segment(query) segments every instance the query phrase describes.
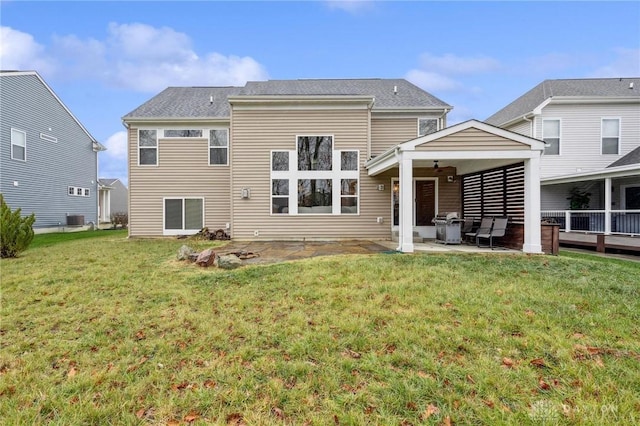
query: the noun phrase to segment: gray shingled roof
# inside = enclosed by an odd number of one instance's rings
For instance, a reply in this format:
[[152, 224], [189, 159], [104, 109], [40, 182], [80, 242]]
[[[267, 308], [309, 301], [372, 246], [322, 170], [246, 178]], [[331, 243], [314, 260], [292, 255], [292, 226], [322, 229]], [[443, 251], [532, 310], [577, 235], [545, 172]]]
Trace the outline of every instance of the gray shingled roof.
[[98, 181], [99, 184], [105, 186], [111, 186], [114, 182], [118, 180], [117, 178], [99, 178]]
[[[328, 95], [339, 96], [360, 95], [373, 96], [375, 100], [373, 109], [434, 108], [452, 108], [448, 104], [403, 79], [311, 79], [309, 80], [276, 80], [249, 82], [243, 87], [169, 87], [123, 117], [127, 119], [138, 118], [218, 118], [229, 117], [229, 108], [228, 97], [242, 95], [252, 96], [265, 95], [290, 95], [297, 96]], [[213, 96], [213, 102], [209, 101]], [[396, 87], [397, 93], [393, 92]]]
[[614, 167], [630, 165], [635, 164], [640, 164], [640, 146], [639, 146], [621, 158], [606, 167]]
[[123, 117], [124, 118], [206, 118], [229, 117], [229, 105], [227, 100], [228, 96], [240, 94], [243, 88], [239, 87], [169, 87]]
[[[544, 81], [508, 105], [485, 120], [489, 124], [500, 126], [526, 114], [530, 113], [547, 99], [553, 97], [640, 97], [640, 78], [632, 78], [571, 79], [549, 80]], [[631, 83], [633, 83], [633, 88], [629, 89]]]

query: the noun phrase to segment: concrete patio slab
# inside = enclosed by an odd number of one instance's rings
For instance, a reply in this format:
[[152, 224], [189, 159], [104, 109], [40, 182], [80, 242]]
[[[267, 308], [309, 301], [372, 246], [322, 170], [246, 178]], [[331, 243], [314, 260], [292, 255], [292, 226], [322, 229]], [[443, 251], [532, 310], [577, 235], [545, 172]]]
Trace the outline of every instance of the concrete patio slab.
[[[245, 254], [247, 258], [242, 261], [246, 264], [266, 264], [297, 260], [314, 257], [335, 255], [356, 254], [395, 253], [397, 248], [397, 242], [389, 241], [349, 240], [340, 240], [338, 241], [233, 241], [216, 249], [216, 253], [220, 255], [233, 253], [238, 254]], [[424, 243], [416, 243], [414, 247], [416, 252], [445, 253], [481, 253], [504, 254], [521, 254], [521, 251], [497, 248], [493, 250], [489, 248], [479, 248], [474, 245], [445, 245], [429, 241]]]

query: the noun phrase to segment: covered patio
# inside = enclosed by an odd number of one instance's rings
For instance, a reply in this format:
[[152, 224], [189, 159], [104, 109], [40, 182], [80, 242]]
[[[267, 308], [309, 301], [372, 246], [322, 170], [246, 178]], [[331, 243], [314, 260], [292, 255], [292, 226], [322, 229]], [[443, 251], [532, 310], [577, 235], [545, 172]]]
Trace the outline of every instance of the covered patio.
[[[397, 208], [398, 250], [404, 252], [414, 252], [418, 243], [414, 243], [414, 233], [417, 221], [416, 201], [420, 195], [415, 182], [418, 175], [417, 171], [432, 168], [450, 171], [446, 181], [459, 183], [459, 192], [445, 200], [438, 193], [437, 180], [434, 188], [425, 189], [435, 194], [435, 215], [440, 213], [443, 205], [450, 211], [454, 211], [453, 207], [464, 216], [506, 216], [521, 228], [521, 243], [518, 248], [527, 253], [542, 253], [540, 211], [540, 180], [539, 169], [540, 157], [544, 149], [544, 142], [492, 126], [476, 120], [470, 120], [427, 135], [399, 144], [367, 162], [365, 166], [370, 176], [379, 176], [386, 174], [397, 176], [398, 198]], [[509, 185], [512, 180], [519, 181], [518, 200], [511, 200]], [[500, 189], [488, 195], [483, 192], [489, 184]], [[519, 168], [520, 174], [509, 172]]]

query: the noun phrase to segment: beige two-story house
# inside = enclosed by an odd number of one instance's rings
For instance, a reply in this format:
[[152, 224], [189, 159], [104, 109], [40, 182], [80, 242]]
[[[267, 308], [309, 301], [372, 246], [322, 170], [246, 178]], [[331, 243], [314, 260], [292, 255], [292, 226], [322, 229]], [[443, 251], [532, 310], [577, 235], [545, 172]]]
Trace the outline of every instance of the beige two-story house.
[[[413, 241], [436, 236], [432, 219], [441, 212], [475, 213], [511, 216], [515, 224], [526, 228], [520, 246], [527, 252], [540, 252], [539, 209], [536, 204], [539, 193], [538, 165], [543, 142], [473, 120], [447, 128], [446, 115], [453, 107], [403, 79], [332, 79], [324, 80], [277, 80], [246, 83], [245, 87], [170, 87], [122, 118], [128, 130], [129, 196], [129, 232], [131, 237], [192, 234], [204, 227], [226, 230], [234, 239], [336, 239], [353, 238], [386, 239], [397, 238], [401, 251], [413, 251]], [[502, 197], [500, 203], [479, 203], [479, 195], [464, 194], [464, 180], [477, 181], [481, 173], [515, 174], [519, 187], [516, 197]]]

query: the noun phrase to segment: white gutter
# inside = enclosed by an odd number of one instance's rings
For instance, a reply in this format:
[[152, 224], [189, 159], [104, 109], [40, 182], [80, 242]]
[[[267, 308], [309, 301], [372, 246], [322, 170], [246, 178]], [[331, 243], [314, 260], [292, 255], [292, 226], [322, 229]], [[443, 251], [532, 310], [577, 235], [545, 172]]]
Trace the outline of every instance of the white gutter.
[[541, 185], [552, 185], [556, 184], [595, 180], [607, 178], [623, 177], [640, 175], [640, 163], [628, 165], [608, 168], [594, 171], [584, 172], [566, 175], [542, 178], [540, 181]]

